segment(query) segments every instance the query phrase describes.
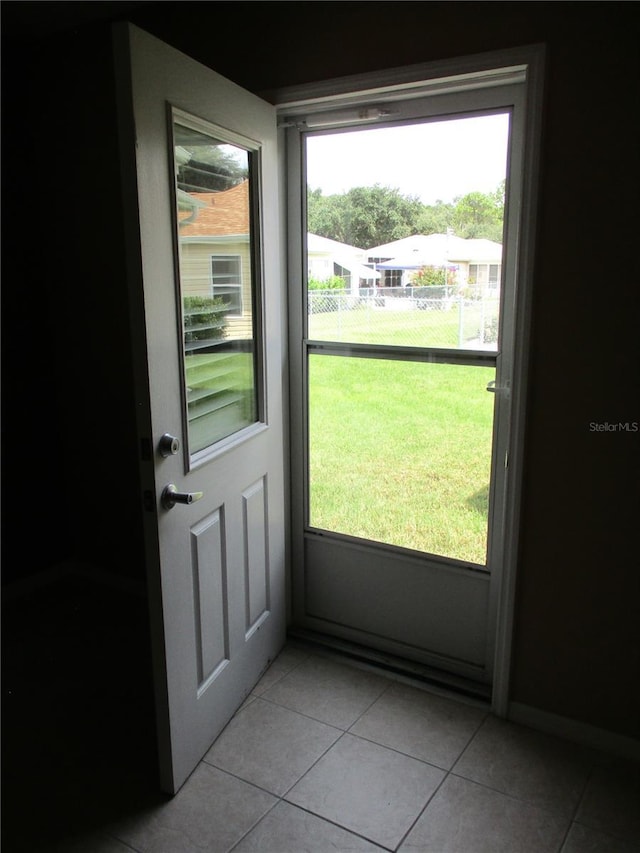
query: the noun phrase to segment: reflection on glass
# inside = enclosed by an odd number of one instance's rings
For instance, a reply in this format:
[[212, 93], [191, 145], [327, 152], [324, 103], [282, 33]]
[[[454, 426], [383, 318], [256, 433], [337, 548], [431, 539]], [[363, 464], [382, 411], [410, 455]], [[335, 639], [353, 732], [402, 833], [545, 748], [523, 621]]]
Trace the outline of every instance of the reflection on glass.
[[510, 115], [503, 113], [345, 132], [325, 133], [307, 138], [308, 300], [308, 336], [310, 340], [496, 351], [502, 271], [503, 217]]
[[176, 185], [180, 289], [183, 313], [183, 334], [189, 453], [194, 454], [254, 423], [257, 418], [257, 398], [255, 352], [254, 291], [250, 219], [251, 209], [249, 186], [250, 158], [248, 150], [221, 141], [204, 132], [174, 121], [174, 158]]
[[309, 518], [310, 526], [482, 565], [486, 564], [488, 511], [494, 398], [485, 388], [495, 377], [495, 368], [311, 354], [309, 358]]

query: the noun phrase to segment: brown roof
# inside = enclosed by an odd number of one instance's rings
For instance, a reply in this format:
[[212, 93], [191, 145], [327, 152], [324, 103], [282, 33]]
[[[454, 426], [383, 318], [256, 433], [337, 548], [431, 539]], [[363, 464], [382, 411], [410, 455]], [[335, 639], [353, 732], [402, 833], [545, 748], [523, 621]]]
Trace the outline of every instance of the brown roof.
[[[180, 236], [216, 236], [249, 233], [249, 210], [248, 179], [230, 189], [218, 192], [188, 193], [192, 197], [207, 206], [196, 208], [194, 221], [180, 228]], [[190, 211], [179, 211], [179, 220], [187, 219], [192, 215]]]

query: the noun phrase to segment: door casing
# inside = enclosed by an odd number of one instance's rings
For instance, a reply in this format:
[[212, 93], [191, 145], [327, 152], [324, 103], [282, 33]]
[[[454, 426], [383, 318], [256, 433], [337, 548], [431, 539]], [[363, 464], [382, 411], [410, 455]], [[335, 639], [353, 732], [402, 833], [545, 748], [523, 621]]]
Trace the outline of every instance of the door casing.
[[303, 567], [305, 558], [305, 398], [305, 358], [301, 346], [301, 326], [306, 308], [304, 297], [305, 239], [303, 160], [300, 125], [305, 116], [326, 117], [329, 128], [333, 112], [353, 113], [353, 129], [363, 125], [358, 123], [358, 109], [366, 105], [397, 104], [434, 97], [442, 114], [455, 109], [456, 93], [464, 93], [477, 109], [495, 101], [490, 90], [500, 87], [506, 92], [510, 86], [517, 88], [518, 120], [514, 126], [514, 143], [521, 153], [520, 176], [510, 195], [512, 230], [515, 224], [517, 245], [512, 268], [504, 271], [514, 282], [513, 305], [504, 307], [511, 316], [511, 346], [507, 355], [513, 362], [502, 366], [510, 378], [509, 387], [503, 390], [503, 405], [496, 417], [508, 417], [508, 429], [500, 432], [507, 439], [495, 449], [495, 458], [501, 460], [500, 484], [503, 508], [491, 532], [497, 554], [491, 586], [489, 624], [491, 656], [490, 671], [493, 711], [504, 716], [507, 711], [516, 581], [527, 390], [527, 375], [537, 197], [545, 47], [535, 46], [397, 69], [279, 90], [275, 94], [282, 146], [286, 146], [286, 189], [288, 240], [289, 322], [292, 501], [292, 580], [292, 625], [319, 631], [318, 624], [305, 616]]

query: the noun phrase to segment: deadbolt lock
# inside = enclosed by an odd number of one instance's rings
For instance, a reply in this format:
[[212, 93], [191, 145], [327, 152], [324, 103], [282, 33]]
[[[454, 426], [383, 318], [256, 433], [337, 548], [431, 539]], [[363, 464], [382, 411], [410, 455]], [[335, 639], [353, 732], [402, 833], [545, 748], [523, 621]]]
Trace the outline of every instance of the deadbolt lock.
[[178, 438], [167, 433], [166, 433], [160, 438], [158, 448], [161, 456], [165, 458], [178, 453], [180, 447], [180, 443]]

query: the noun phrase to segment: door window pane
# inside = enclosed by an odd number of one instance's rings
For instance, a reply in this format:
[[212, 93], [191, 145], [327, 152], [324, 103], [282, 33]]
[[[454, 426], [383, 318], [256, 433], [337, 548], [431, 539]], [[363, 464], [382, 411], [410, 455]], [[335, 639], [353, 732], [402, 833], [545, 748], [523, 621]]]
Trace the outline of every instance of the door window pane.
[[497, 351], [504, 203], [510, 118], [507, 112], [492, 114], [403, 125], [307, 135], [307, 250], [309, 275], [307, 298], [309, 340]]
[[251, 152], [238, 145], [228, 143], [199, 126], [190, 126], [187, 121], [174, 120], [174, 162], [175, 166], [179, 275], [184, 363], [184, 396], [190, 455], [197, 453], [254, 423], [258, 418], [255, 305], [256, 301], [251, 219], [255, 216], [251, 190]]
[[309, 522], [312, 527], [479, 564], [486, 563], [494, 394], [486, 392], [488, 382], [495, 380], [496, 368], [309, 354]]

